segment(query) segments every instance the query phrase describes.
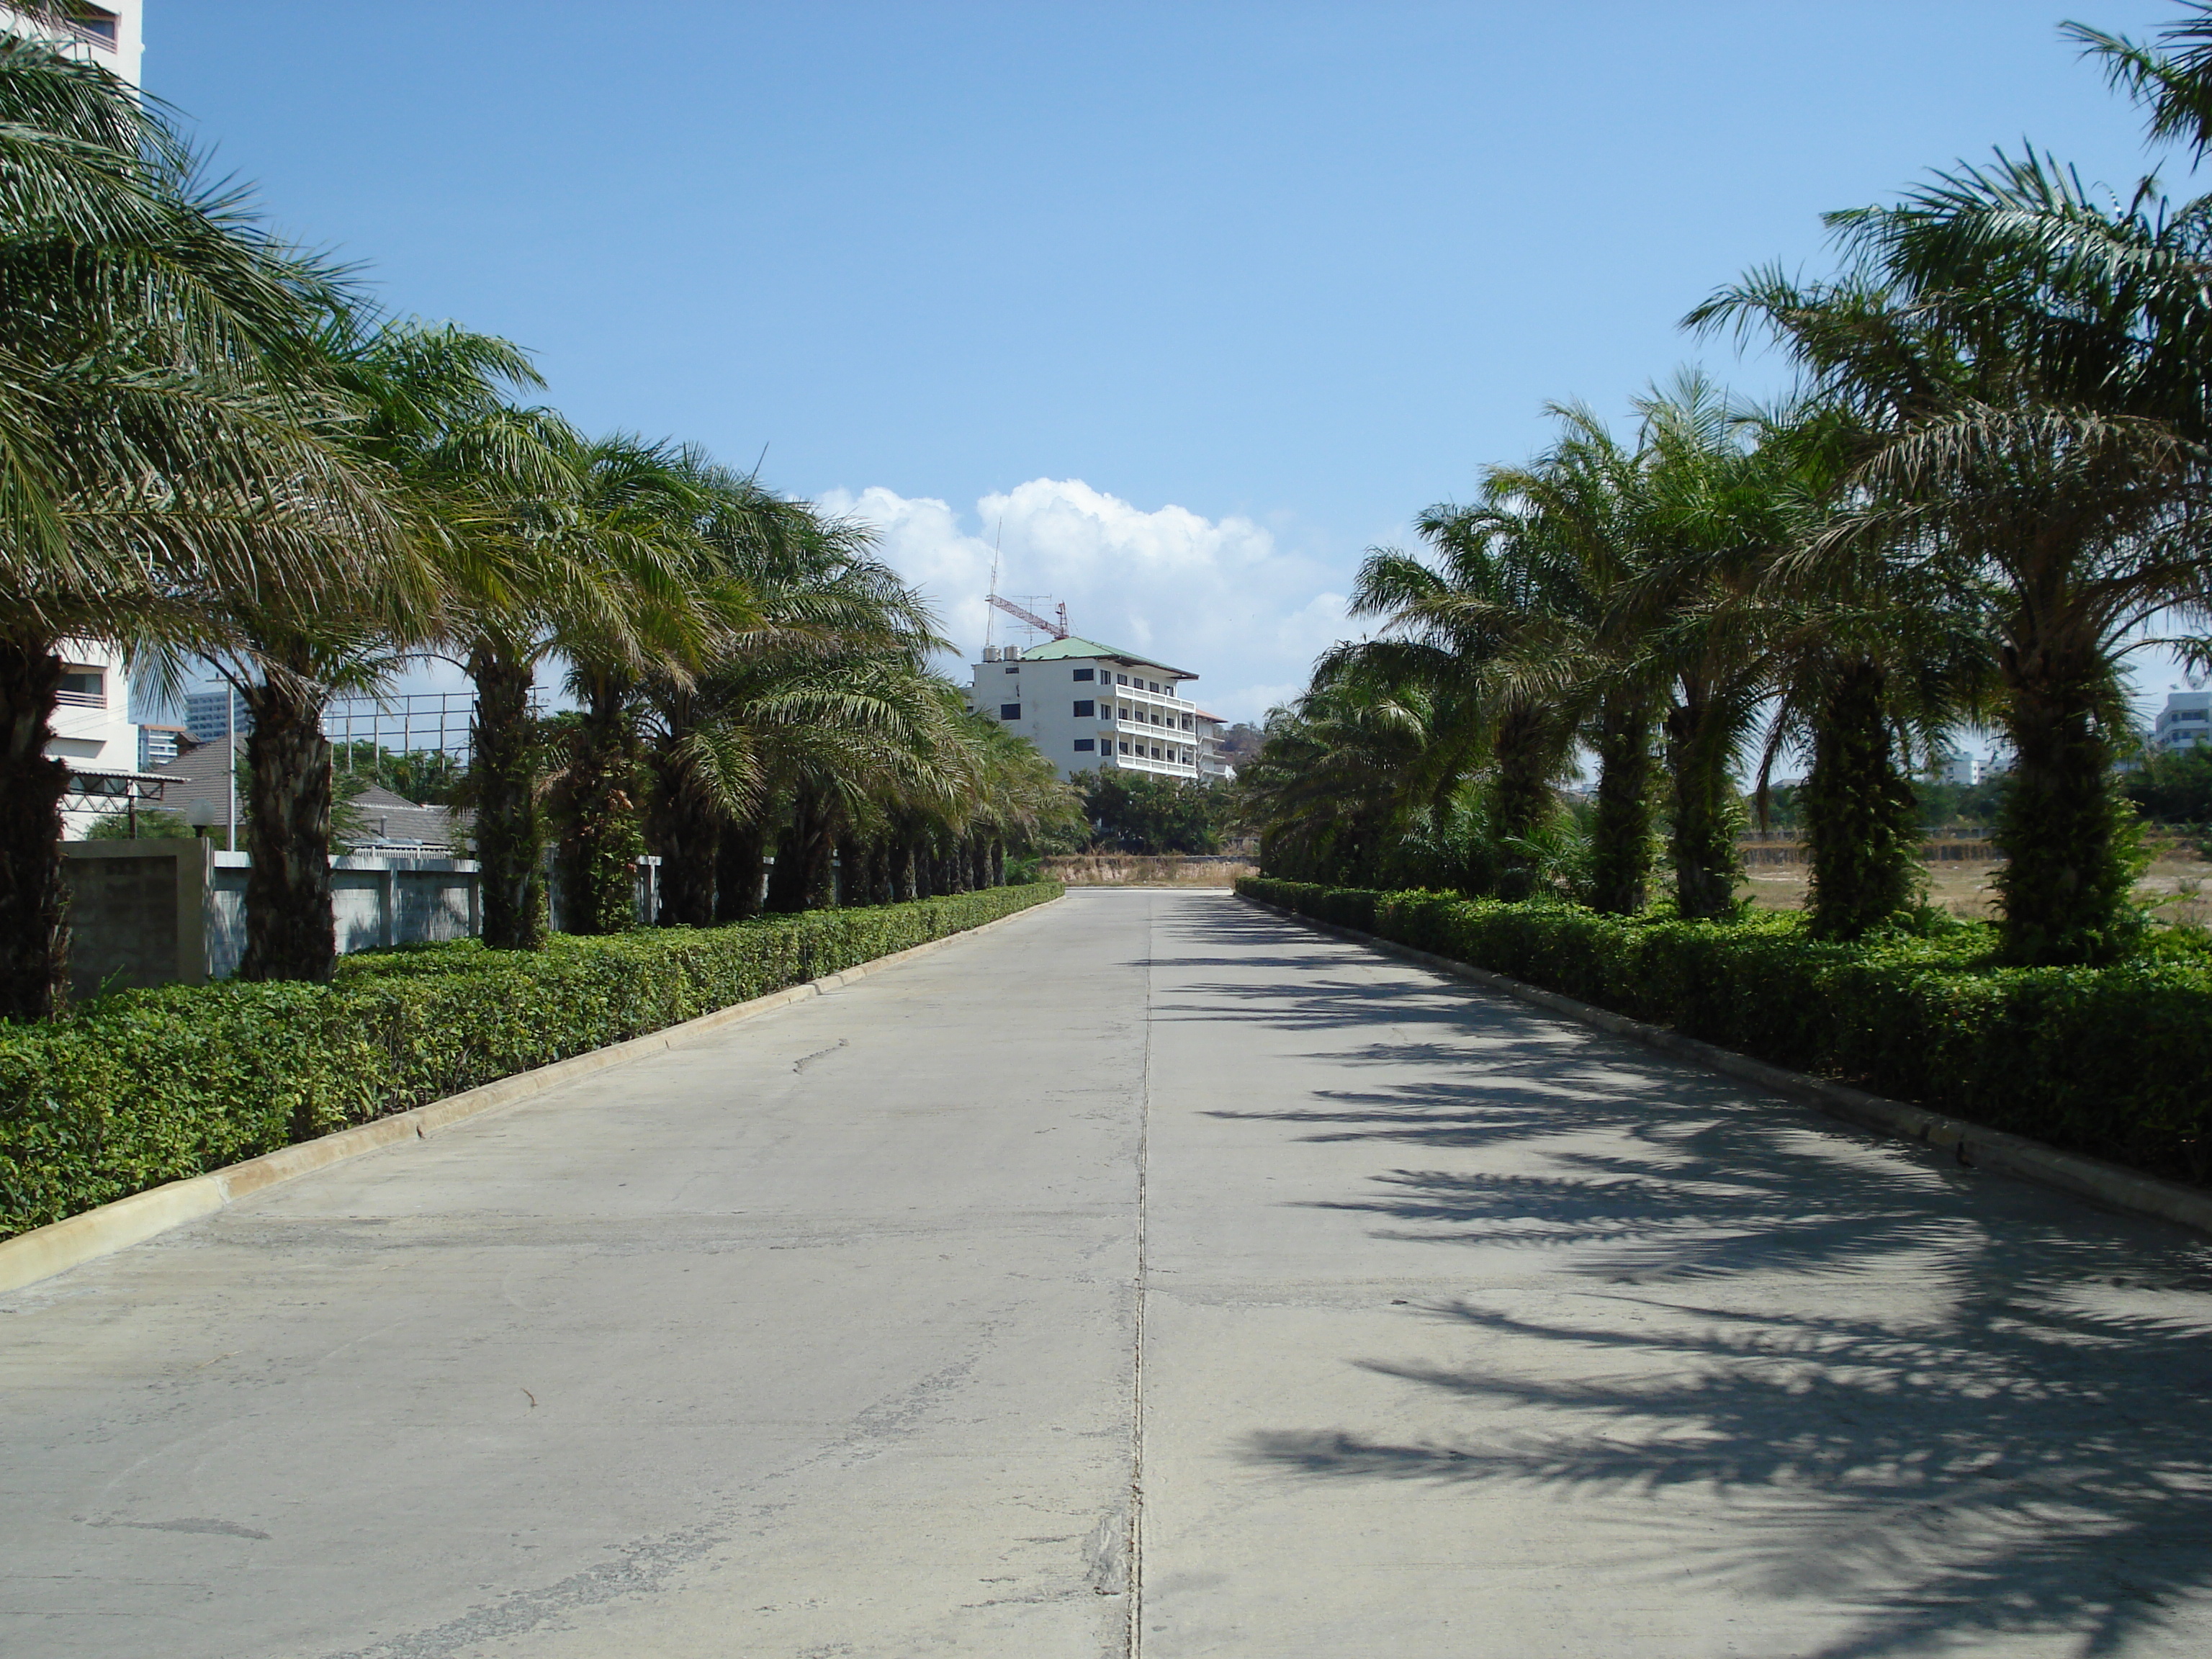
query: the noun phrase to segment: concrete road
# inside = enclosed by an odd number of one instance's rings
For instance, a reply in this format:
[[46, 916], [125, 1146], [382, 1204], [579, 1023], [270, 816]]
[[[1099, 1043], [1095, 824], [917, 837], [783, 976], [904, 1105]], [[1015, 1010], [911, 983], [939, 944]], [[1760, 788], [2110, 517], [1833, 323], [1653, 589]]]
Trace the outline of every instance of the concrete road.
[[10, 1656], [477, 1656], [997, 1655], [1461, 1659], [1533, 1656], [2203, 1655], [2212, 1646], [2212, 1246], [1851, 1133], [1796, 1108], [1208, 894], [1091, 890], [928, 957], [427, 1142], [379, 1152], [0, 1302], [0, 1648]]

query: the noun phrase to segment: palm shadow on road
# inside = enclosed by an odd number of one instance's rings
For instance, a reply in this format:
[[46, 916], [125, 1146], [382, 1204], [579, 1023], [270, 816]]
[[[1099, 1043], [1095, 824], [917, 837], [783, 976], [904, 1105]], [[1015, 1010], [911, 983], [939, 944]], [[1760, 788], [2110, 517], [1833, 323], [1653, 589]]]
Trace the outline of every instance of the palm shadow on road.
[[[2212, 1587], [2212, 1247], [2179, 1231], [2118, 1216], [1839, 1129], [1811, 1114], [1522, 1009], [1442, 985], [1379, 991], [1370, 975], [1285, 988], [1232, 975], [1191, 987], [1175, 1018], [1264, 1019], [1299, 1032], [1387, 1029], [1380, 1039], [1328, 1053], [1345, 1086], [1213, 1115], [1322, 1144], [1374, 1142], [1379, 1159], [1358, 1187], [1311, 1207], [1370, 1218], [1376, 1237], [1515, 1261], [1566, 1285], [1535, 1315], [1525, 1296], [1493, 1289], [1406, 1310], [1443, 1338], [1449, 1363], [1347, 1354], [1346, 1362], [1445, 1403], [1456, 1431], [1416, 1443], [1342, 1427], [1259, 1429], [1243, 1449], [1256, 1466], [1332, 1484], [1409, 1482], [1588, 1500], [1613, 1524], [1607, 1570], [1625, 1574], [1697, 1572], [1746, 1597], [1826, 1604], [1837, 1632], [1818, 1659], [1921, 1653], [2057, 1638], [2086, 1656], [2126, 1653]], [[1231, 931], [1236, 945], [1273, 949], [1305, 931], [1250, 911]], [[1684, 1528], [1683, 1503], [1729, 1517], [1723, 1527]], [[1224, 943], [1214, 918], [1191, 919], [1194, 933]]]

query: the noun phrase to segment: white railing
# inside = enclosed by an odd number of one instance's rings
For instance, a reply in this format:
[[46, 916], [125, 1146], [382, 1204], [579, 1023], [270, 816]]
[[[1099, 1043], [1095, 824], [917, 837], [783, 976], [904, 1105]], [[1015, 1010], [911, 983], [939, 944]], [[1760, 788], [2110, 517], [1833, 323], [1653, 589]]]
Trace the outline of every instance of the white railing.
[[89, 693], [60, 690], [55, 693], [57, 703], [61, 706], [105, 709], [107, 706], [107, 700], [104, 693]]

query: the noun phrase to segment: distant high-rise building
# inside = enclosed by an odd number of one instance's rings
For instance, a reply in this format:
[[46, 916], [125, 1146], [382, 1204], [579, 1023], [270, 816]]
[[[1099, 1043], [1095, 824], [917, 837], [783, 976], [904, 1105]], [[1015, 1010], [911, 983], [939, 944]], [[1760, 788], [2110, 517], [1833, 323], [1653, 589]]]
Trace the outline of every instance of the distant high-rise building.
[[[252, 716], [244, 702], [228, 686], [187, 694], [185, 700], [186, 730], [193, 744], [222, 741], [228, 729], [242, 735], [252, 730]], [[234, 704], [227, 714], [226, 702]]]
[[1935, 781], [1942, 784], [1969, 787], [1981, 783], [1988, 773], [1985, 764], [1979, 757], [1956, 752], [1936, 756], [1932, 767]]
[[2166, 706], [2154, 720], [2151, 747], [2157, 752], [2170, 752], [2202, 744], [2212, 740], [2212, 690], [2169, 693]]
[[138, 769], [143, 772], [176, 759], [191, 742], [186, 729], [170, 726], [142, 724], [138, 726], [139, 738]]

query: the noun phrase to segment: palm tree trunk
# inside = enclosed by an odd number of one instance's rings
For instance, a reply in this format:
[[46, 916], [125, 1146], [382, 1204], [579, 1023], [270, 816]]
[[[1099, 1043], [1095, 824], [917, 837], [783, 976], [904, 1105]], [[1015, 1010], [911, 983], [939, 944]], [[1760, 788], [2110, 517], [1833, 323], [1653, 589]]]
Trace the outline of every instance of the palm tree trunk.
[[858, 908], [866, 904], [866, 860], [862, 842], [849, 832], [835, 837], [836, 866], [836, 904], [841, 908]]
[[1536, 871], [1526, 842], [1540, 830], [1553, 804], [1550, 780], [1553, 755], [1547, 721], [1542, 711], [1531, 703], [1518, 699], [1501, 716], [1496, 740], [1496, 774], [1492, 788], [1492, 827], [1498, 844], [1497, 894], [1502, 900], [1518, 901], [1528, 898], [1534, 887]]
[[830, 811], [825, 803], [818, 811], [806, 842], [804, 870], [805, 883], [805, 908], [811, 909], [833, 908], [836, 902], [836, 872], [833, 860], [836, 844]]
[[653, 763], [656, 772], [651, 843], [662, 860], [659, 879], [662, 923], [667, 926], [711, 926], [714, 913], [714, 891], [724, 817], [692, 782], [684, 769], [657, 754]]
[[0, 713], [6, 719], [5, 750], [0, 750], [0, 1019], [21, 1021], [44, 1018], [53, 1013], [67, 993], [66, 886], [64, 872], [60, 808], [70, 772], [65, 762], [44, 756], [64, 665], [50, 641], [0, 641]]
[[329, 981], [337, 954], [331, 871], [332, 791], [331, 747], [320, 728], [321, 698], [301, 680], [288, 678], [249, 685], [240, 693], [254, 722], [246, 744], [248, 791], [246, 848], [252, 858], [246, 886], [246, 941], [237, 972], [241, 980]]
[[2024, 964], [2087, 963], [2108, 960], [2125, 949], [2138, 927], [2127, 905], [2134, 876], [2130, 854], [2130, 810], [2112, 786], [2112, 747], [2098, 714], [2094, 665], [2071, 661], [2048, 648], [2019, 654], [2008, 647], [2004, 662], [2008, 690], [2007, 727], [2015, 756], [2012, 783], [2000, 813], [1996, 837], [2008, 859], [1995, 881], [2002, 896], [2004, 950], [2008, 959]]
[[635, 925], [636, 860], [642, 850], [636, 804], [639, 789], [637, 759], [627, 716], [625, 688], [604, 683], [592, 688], [572, 740], [563, 795], [567, 808], [560, 850], [565, 927], [570, 933], [597, 936], [623, 931]]
[[1739, 854], [1728, 799], [1727, 753], [1713, 729], [1715, 723], [1710, 707], [1696, 701], [1676, 705], [1666, 720], [1668, 763], [1672, 779], [1674, 817], [1670, 836], [1678, 915], [1687, 920], [1717, 920], [1734, 914]]
[[1917, 799], [1910, 783], [1897, 769], [1886, 697], [1887, 674], [1879, 664], [1864, 659], [1845, 666], [1825, 698], [1814, 738], [1813, 767], [1802, 793], [1811, 862], [1808, 907], [1813, 933], [1821, 938], [1853, 939], [1911, 904], [1918, 871]]
[[1004, 887], [1006, 884], [1006, 848], [1003, 838], [994, 836], [990, 842], [990, 887]]
[[792, 819], [778, 833], [774, 862], [769, 871], [764, 908], [769, 914], [790, 914], [804, 908], [805, 901], [805, 860], [803, 849], [804, 832], [803, 813], [794, 805]]
[[547, 928], [544, 818], [538, 796], [538, 765], [535, 726], [528, 702], [533, 676], [528, 665], [493, 641], [483, 641], [471, 648], [468, 670], [476, 690], [469, 786], [475, 802], [474, 848], [480, 867], [483, 943], [489, 948], [532, 951], [543, 948]]
[[967, 842], [967, 872], [969, 877], [969, 890], [981, 890], [990, 885], [988, 843], [981, 834], [970, 836]]
[[768, 836], [764, 821], [757, 817], [743, 823], [725, 827], [720, 836], [716, 867], [714, 919], [719, 924], [752, 919], [761, 915]]
[[921, 896], [917, 890], [918, 860], [915, 840], [911, 830], [904, 828], [894, 830], [890, 852], [890, 877], [891, 902], [908, 902]]
[[1598, 777], [1591, 841], [1592, 908], [1607, 914], [1633, 915], [1642, 912], [1647, 901], [1651, 853], [1650, 774], [1653, 720], [1643, 698], [1623, 696], [1607, 699], [1600, 708], [1596, 739]]
[[811, 787], [801, 787], [796, 793], [790, 824], [779, 837], [775, 864], [772, 869], [767, 907], [771, 912], [787, 913], [824, 907], [832, 900], [831, 836], [828, 811]]
[[868, 870], [867, 903], [878, 906], [893, 902], [892, 886], [893, 842], [890, 835], [887, 832], [872, 838], [867, 848]]

